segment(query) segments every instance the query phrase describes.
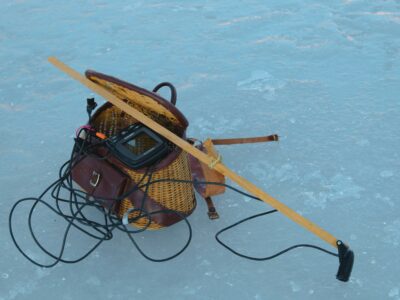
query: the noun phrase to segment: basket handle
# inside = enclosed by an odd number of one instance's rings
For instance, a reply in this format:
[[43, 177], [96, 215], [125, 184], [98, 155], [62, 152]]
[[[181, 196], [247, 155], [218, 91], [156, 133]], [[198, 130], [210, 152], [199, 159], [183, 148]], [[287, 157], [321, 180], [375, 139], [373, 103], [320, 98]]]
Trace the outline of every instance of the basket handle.
[[161, 88], [166, 86], [169, 87], [171, 94], [170, 102], [175, 106], [176, 104], [177, 98], [177, 94], [176, 89], [171, 83], [167, 82], [162, 82], [153, 88], [153, 92], [155, 93]]

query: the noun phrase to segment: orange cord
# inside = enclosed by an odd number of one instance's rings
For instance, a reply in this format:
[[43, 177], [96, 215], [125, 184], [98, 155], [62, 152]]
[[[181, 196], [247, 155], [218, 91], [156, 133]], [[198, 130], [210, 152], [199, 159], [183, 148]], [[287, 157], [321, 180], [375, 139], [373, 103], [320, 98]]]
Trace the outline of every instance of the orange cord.
[[108, 137], [104, 134], [99, 132], [96, 132], [96, 136], [101, 139], [103, 140], [107, 138]]

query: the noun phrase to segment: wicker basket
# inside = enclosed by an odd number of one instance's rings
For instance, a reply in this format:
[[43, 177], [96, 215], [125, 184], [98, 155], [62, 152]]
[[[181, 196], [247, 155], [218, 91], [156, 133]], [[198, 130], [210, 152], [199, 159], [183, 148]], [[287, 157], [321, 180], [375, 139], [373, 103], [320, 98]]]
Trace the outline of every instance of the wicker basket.
[[[147, 193], [144, 188], [131, 194], [121, 201], [116, 213], [121, 218], [130, 209], [140, 207], [145, 191], [146, 195], [144, 208], [151, 216], [151, 222], [147, 229], [159, 229], [173, 224], [181, 220], [183, 216], [189, 216], [196, 206], [193, 187], [190, 183], [160, 182], [149, 185]], [[175, 106], [158, 95], [113, 77], [92, 71], [87, 71], [86, 76], [92, 81], [100, 85], [133, 107], [179, 136], [185, 139], [185, 132], [189, 122]], [[97, 131], [111, 137], [128, 126], [138, 122], [134, 118], [107, 102], [98, 109], [92, 118], [91, 124]], [[162, 161], [152, 167], [151, 180], [168, 179], [192, 180], [187, 154], [178, 148], [174, 148]], [[144, 170], [134, 170], [124, 165], [115, 158], [107, 159], [128, 175], [131, 181], [126, 188], [127, 191], [134, 185], [141, 181], [144, 185], [149, 179]], [[143, 217], [131, 223], [137, 227], [142, 228], [148, 225], [149, 221], [148, 217]], [[137, 217], [138, 212], [129, 213], [129, 218]], [[156, 211], [165, 211], [159, 213]]]

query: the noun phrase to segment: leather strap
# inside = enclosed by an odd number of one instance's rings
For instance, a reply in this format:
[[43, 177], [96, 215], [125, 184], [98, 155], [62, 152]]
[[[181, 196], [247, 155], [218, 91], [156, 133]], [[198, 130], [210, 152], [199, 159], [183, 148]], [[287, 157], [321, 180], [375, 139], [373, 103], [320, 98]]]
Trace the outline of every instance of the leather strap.
[[273, 135], [257, 137], [241, 138], [221, 139], [213, 139], [211, 140], [214, 145], [226, 145], [237, 144], [254, 143], [265, 142], [274, 141], [278, 141], [279, 139], [278, 135], [277, 134], [273, 134]]
[[213, 202], [211, 198], [212, 197], [206, 197], [204, 198], [207, 204], [208, 209], [208, 213], [209, 219], [214, 220], [219, 218], [219, 215], [216, 210]]

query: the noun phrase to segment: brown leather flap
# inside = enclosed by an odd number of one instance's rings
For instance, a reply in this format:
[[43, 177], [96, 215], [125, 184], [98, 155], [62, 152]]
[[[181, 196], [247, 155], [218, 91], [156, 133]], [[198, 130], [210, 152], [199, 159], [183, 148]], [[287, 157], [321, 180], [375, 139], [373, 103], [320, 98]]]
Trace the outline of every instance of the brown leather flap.
[[[196, 158], [190, 155], [189, 156], [189, 162], [191, 167], [192, 175], [193, 180], [200, 181], [204, 181], [221, 183], [225, 183], [225, 177], [220, 173], [210, 168], [205, 164], [201, 162]], [[216, 185], [208, 184], [198, 184], [194, 186], [196, 190], [203, 198], [214, 196], [225, 192], [225, 186]], [[208, 139], [202, 144], [199, 146], [195, 146], [203, 152], [215, 158], [218, 158], [218, 153], [214, 147], [212, 141]]]
[[94, 155], [87, 155], [78, 161], [78, 162], [72, 169], [72, 179], [84, 190], [91, 196], [95, 198], [105, 207], [114, 211], [117, 209], [117, 205], [119, 202], [113, 200], [121, 195], [125, 188], [128, 178], [128, 177], [119, 171], [106, 161]]

